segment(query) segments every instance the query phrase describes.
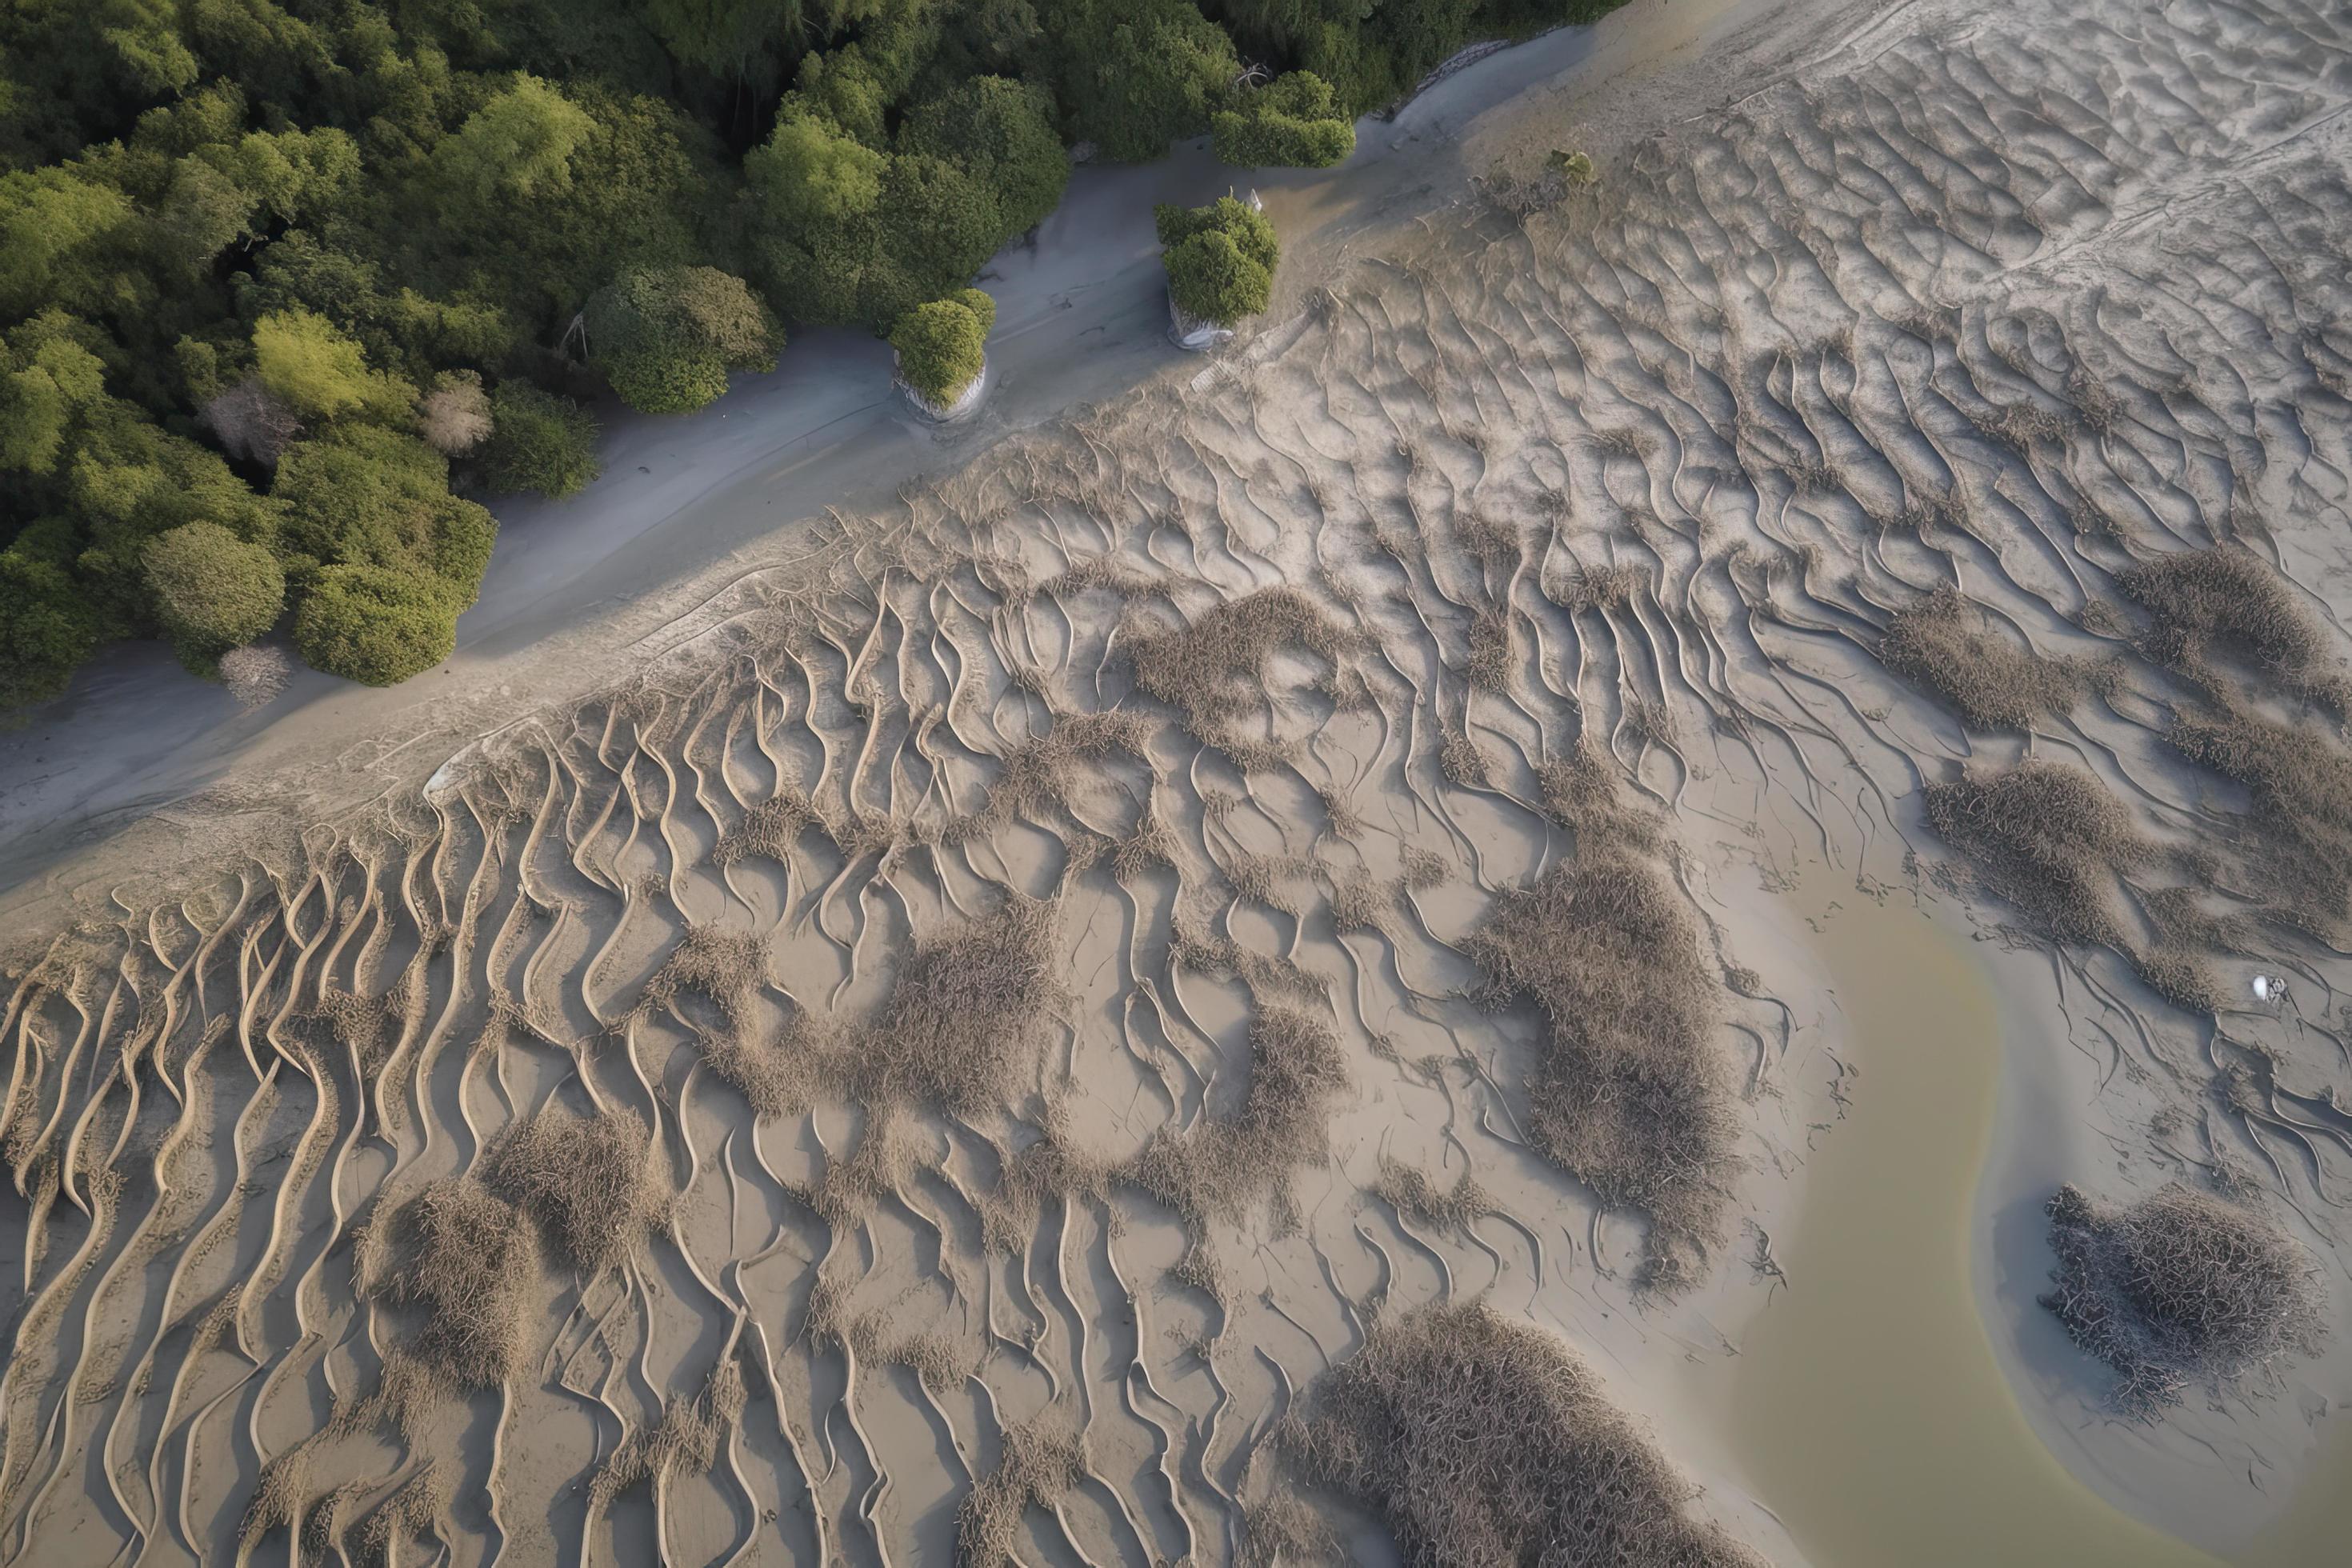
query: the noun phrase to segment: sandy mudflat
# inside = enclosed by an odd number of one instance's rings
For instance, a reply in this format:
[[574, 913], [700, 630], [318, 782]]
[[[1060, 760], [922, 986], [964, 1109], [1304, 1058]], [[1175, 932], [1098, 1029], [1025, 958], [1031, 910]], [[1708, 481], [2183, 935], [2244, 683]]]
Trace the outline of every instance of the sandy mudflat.
[[[1391, 125], [1367, 124], [1364, 167], [1264, 187], [1297, 250], [1275, 312], [1213, 359], [1143, 351], [1131, 300], [1055, 417], [1053, 310], [1012, 309], [998, 419], [936, 446], [801, 448], [749, 429], [708, 483], [671, 478], [633, 546], [623, 484], [588, 514], [600, 563], [517, 586], [455, 673], [174, 742], [134, 787], [109, 786], [125, 731], [16, 759], [1, 1142], [10, 1349], [0, 1388], [0, 1562], [951, 1562], [962, 1540], [1028, 1562], [1395, 1561], [1378, 1512], [1299, 1480], [1303, 1442], [1355, 1368], [1400, 1366], [1431, 1309], [1472, 1304], [1584, 1369], [1551, 1413], [1625, 1411], [1665, 1519], [1723, 1563], [2192, 1562], [2250, 1549], [2343, 1454], [2352, 1327], [2341, 1205], [2352, 1152], [2342, 860], [2352, 825], [2188, 760], [2183, 718], [2308, 740], [2302, 778], [2336, 778], [2352, 526], [2352, 23], [2321, 4], [1676, 5], [1485, 60]], [[2105, 1413], [2105, 1376], [2042, 1315], [2040, 1203], [2062, 1181], [2116, 1201], [2177, 1178], [2263, 1209], [2323, 1261], [2337, 1330], [2327, 1352], [2146, 1425]], [[1926, 824], [1928, 787], [2071, 768], [2095, 797], [2101, 853], [2058, 900]], [[2274, 617], [2269, 642], [2184, 637], [2118, 584], [2148, 562], [2225, 557]], [[1894, 1225], [1888, 1265], [1935, 1285], [1901, 1382], [1904, 1323], [1841, 1342], [1807, 1303], [1870, 1289], [1826, 1224]], [[1568, 143], [1593, 153], [1601, 184], [1521, 219], [1469, 183]], [[1917, 1504], [1837, 1513], [1835, 1463], [1950, 1417], [1927, 1463], [1883, 1468]], [[2047, 1521], [1971, 1548], [1937, 1519]], [[1977, 1052], [1941, 1077], [1900, 1052]]]

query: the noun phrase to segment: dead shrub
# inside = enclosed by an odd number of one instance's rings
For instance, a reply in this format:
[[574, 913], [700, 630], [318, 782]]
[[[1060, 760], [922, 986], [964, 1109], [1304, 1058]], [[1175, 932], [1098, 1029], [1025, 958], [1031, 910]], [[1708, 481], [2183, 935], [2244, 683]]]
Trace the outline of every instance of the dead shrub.
[[2141, 858], [2145, 851], [2120, 805], [2087, 773], [2049, 763], [2032, 760], [1998, 773], [1972, 770], [1957, 780], [1929, 784], [1924, 792], [1927, 822], [1937, 834], [1965, 856], [1985, 889], [2013, 906], [2037, 931], [2056, 941], [2122, 946], [2122, 935], [2110, 907], [2110, 888], [2120, 871]]
[[518, 1370], [523, 1358], [525, 1327], [538, 1284], [539, 1264], [525, 1218], [514, 1206], [471, 1182], [455, 1178], [426, 1185], [392, 1214], [380, 1242], [369, 1237], [370, 1262], [358, 1284], [361, 1292], [414, 1310], [417, 1324], [405, 1347], [408, 1357], [439, 1386], [456, 1392], [495, 1388]]
[[1885, 628], [1879, 648], [1880, 662], [1891, 672], [1926, 687], [1950, 706], [1972, 727], [2028, 729], [2039, 718], [2070, 709], [2082, 689], [2082, 673], [2072, 661], [2045, 658], [1994, 634], [1982, 612], [1948, 586], [1895, 613]]
[[1023, 1047], [1058, 995], [1049, 971], [1054, 915], [1050, 905], [1017, 900], [953, 936], [920, 946], [898, 976], [876, 1024], [860, 1037], [844, 1067], [856, 1093], [871, 1106], [902, 1101], [961, 1112], [982, 1109], [1008, 1093]]
[[441, 373], [417, 406], [418, 433], [431, 446], [446, 457], [461, 457], [477, 447], [491, 434], [492, 421], [489, 401], [478, 372], [462, 370]]
[[1418, 1568], [1538, 1563], [1561, 1568], [1763, 1568], [1763, 1559], [1712, 1524], [1691, 1519], [1683, 1510], [1696, 1490], [1603, 1395], [1595, 1379], [1559, 1341], [1532, 1328], [1507, 1322], [1481, 1304], [1438, 1307], [1376, 1324], [1362, 1350], [1319, 1380], [1304, 1417], [1285, 1423], [1283, 1447], [1307, 1479], [1350, 1495], [1385, 1519], [1405, 1563]]
[[2315, 1354], [2325, 1332], [2325, 1303], [2315, 1269], [2305, 1249], [2262, 1215], [2216, 1197], [2170, 1184], [2126, 1206], [2103, 1209], [2073, 1185], [2062, 1186], [2046, 1205], [2057, 1264], [2041, 1304], [2055, 1315], [2079, 1347], [2111, 1366], [2122, 1379], [2111, 1394], [2116, 1409], [2149, 1419], [2197, 1384], [2224, 1394], [2285, 1356]]
[[2317, 622], [2280, 577], [2250, 552], [2223, 547], [2166, 555], [2122, 573], [2116, 582], [2126, 595], [2149, 612], [2152, 623], [2142, 646], [2151, 658], [2177, 666], [2195, 663], [2210, 649], [2220, 647], [2238, 652], [2272, 669], [2298, 672], [2317, 659], [2325, 648], [2325, 637]]
[[1644, 1279], [1664, 1289], [1688, 1282], [1705, 1248], [1716, 1239], [1738, 1126], [1723, 1060], [1709, 1039], [1715, 1025], [1714, 978], [1701, 962], [1697, 931], [1682, 902], [1654, 868], [1610, 845], [1588, 843], [1528, 889], [1509, 893], [1465, 949], [1485, 974], [1492, 1001], [1524, 995], [1538, 1005], [1549, 1024], [1538, 1062], [1527, 1078], [1528, 1134], [1536, 1151], [1586, 1184], [1605, 1205], [1643, 1213], [1650, 1222]]
[[249, 710], [268, 704], [283, 692], [290, 679], [291, 664], [282, 647], [257, 644], [231, 648], [221, 656], [215, 666], [220, 680], [242, 710]]
[[643, 1124], [634, 1116], [613, 1110], [585, 1119], [549, 1109], [510, 1131], [491, 1152], [483, 1167], [483, 1182], [489, 1191], [530, 1215], [555, 1253], [586, 1278], [622, 1259], [651, 1220], [660, 1199], [647, 1167], [648, 1139]]
[[197, 416], [197, 424], [211, 434], [225, 452], [239, 460], [273, 468], [285, 450], [304, 433], [302, 423], [293, 410], [269, 392], [257, 375], [249, 375], [206, 403]]
[[958, 1511], [958, 1545], [961, 1561], [976, 1568], [993, 1568], [1018, 1563], [1022, 1522], [1030, 1507], [1049, 1510], [1079, 1485], [1087, 1466], [1081, 1440], [1072, 1432], [1042, 1419], [1004, 1429], [1002, 1458], [997, 1469], [979, 1480]]

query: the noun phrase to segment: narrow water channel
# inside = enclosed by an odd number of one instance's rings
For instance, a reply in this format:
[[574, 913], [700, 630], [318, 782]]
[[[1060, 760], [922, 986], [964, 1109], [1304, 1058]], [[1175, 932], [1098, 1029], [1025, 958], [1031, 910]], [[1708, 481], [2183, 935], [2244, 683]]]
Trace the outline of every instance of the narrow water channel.
[[1790, 1284], [1747, 1334], [1733, 1382], [1732, 1435], [1754, 1493], [1782, 1520], [1814, 1568], [2218, 1568], [2217, 1560], [2127, 1517], [2072, 1477], [2030, 1427], [1979, 1316], [1969, 1276], [1975, 1189], [1990, 1138], [2000, 1066], [2000, 1027], [1987, 974], [1968, 945], [1907, 909], [1861, 902], [1820, 916], [1815, 943], [1861, 1069], [1850, 1110], [1811, 1159], [1795, 1235], [1775, 1239]]

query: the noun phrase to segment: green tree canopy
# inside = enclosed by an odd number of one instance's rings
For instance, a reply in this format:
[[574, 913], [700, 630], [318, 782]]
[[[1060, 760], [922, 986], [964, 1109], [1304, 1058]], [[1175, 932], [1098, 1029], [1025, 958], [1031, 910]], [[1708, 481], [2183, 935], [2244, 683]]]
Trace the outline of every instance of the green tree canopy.
[[320, 570], [298, 611], [293, 634], [297, 647], [307, 663], [328, 673], [372, 686], [394, 685], [446, 660], [455, 648], [455, 622], [463, 604], [446, 585], [435, 578], [373, 565], [332, 565]]
[[591, 300], [585, 313], [590, 355], [625, 402], [643, 412], [689, 413], [725, 393], [730, 371], [772, 369], [782, 335], [764, 304], [742, 279], [709, 267], [629, 269]]
[[481, 449], [485, 479], [495, 491], [535, 490], [551, 498], [575, 493], [595, 479], [601, 469], [594, 447], [600, 428], [593, 417], [570, 399], [545, 393], [527, 382], [502, 382], [490, 396], [491, 435]]
[[509, 87], [487, 100], [433, 154], [434, 187], [467, 216], [493, 212], [500, 201], [568, 193], [572, 189], [573, 155], [595, 127], [590, 116], [552, 84], [529, 74], [518, 74]]
[[271, 551], [240, 539], [215, 523], [199, 521], [168, 531], [151, 541], [143, 551], [143, 563], [163, 631], [190, 667], [206, 670], [221, 653], [261, 637], [275, 624], [284, 605], [287, 580]]
[[1178, 308], [1192, 317], [1229, 327], [1267, 309], [1279, 250], [1271, 222], [1249, 205], [1229, 195], [1198, 209], [1162, 205], [1154, 210], [1172, 297]]
[[415, 436], [373, 425], [344, 425], [289, 447], [278, 463], [272, 493], [285, 507], [282, 538], [285, 553], [299, 566], [362, 564], [439, 578], [461, 605], [471, 603], [489, 557], [496, 525], [485, 508], [449, 493], [447, 461]]
[[1309, 72], [1294, 70], [1261, 89], [1241, 90], [1232, 107], [1213, 115], [1213, 147], [1221, 162], [1243, 167], [1329, 167], [1344, 161], [1355, 149], [1354, 125], [1328, 83]]
[[382, 419], [395, 420], [404, 416], [416, 398], [413, 385], [368, 366], [362, 347], [322, 317], [298, 308], [264, 316], [254, 324], [252, 344], [256, 371], [264, 387], [300, 416], [321, 418], [362, 413]]
[[984, 315], [965, 298], [979, 291], [967, 289], [962, 295], [919, 305], [900, 317], [890, 335], [901, 376], [930, 404], [942, 407], [954, 404], [983, 369], [985, 339], [993, 319], [993, 306], [984, 294], [977, 297], [987, 307]]
[[1127, 162], [1159, 157], [1171, 142], [1207, 132], [1212, 112], [1241, 71], [1232, 40], [1187, 0], [1058, 0], [1047, 20], [1047, 31], [1060, 40], [1063, 92], [1074, 136], [1095, 142], [1106, 155]]
[[1051, 97], [1037, 87], [993, 76], [976, 78], [915, 108], [899, 134], [902, 150], [959, 163], [996, 196], [998, 227], [1009, 234], [1024, 233], [1043, 221], [1059, 203], [1069, 180], [1069, 161], [1053, 127]]

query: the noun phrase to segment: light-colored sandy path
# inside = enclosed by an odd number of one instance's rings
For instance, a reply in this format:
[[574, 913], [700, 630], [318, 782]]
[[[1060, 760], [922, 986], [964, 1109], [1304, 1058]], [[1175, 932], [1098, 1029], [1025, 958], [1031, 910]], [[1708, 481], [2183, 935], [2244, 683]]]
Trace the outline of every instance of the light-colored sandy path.
[[[976, 424], [942, 433], [914, 420], [888, 392], [887, 346], [859, 332], [816, 331], [794, 341], [773, 375], [739, 377], [727, 398], [698, 416], [662, 419], [608, 407], [604, 477], [581, 495], [554, 504], [522, 497], [499, 503], [500, 542], [477, 605], [459, 621], [459, 651], [446, 666], [396, 689], [373, 692], [299, 668], [287, 693], [258, 713], [241, 714], [222, 689], [185, 679], [159, 644], [125, 644], [106, 650], [77, 677], [72, 691], [0, 736], [0, 876], [11, 883], [59, 866], [129, 823], [202, 796], [183, 816], [200, 825], [260, 809], [275, 821], [309, 819], [410, 779], [413, 760], [540, 702], [579, 693], [635, 666], [639, 638], [662, 627], [714, 584], [713, 565], [827, 507], [855, 511], [886, 502], [908, 480], [953, 469], [1005, 436], [1091, 402], [1118, 403], [1183, 357], [1170, 346], [1150, 211], [1159, 201], [1200, 202], [1250, 176], [1215, 163], [1202, 142], [1150, 166], [1080, 168], [1063, 204], [1033, 237], [995, 258], [979, 279], [998, 301], [990, 403]], [[1276, 171], [1258, 182], [1285, 227], [1286, 298], [1297, 298], [1363, 233], [1382, 231], [1461, 184], [1458, 144], [1467, 127], [1517, 111], [1563, 79], [1631, 71], [1664, 61], [1725, 19], [1778, 10], [1788, 0], [1644, 0], [1592, 29], [1567, 29], [1477, 61], [1416, 99], [1392, 121], [1365, 121], [1356, 158], [1329, 174]]]

